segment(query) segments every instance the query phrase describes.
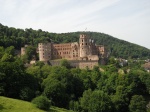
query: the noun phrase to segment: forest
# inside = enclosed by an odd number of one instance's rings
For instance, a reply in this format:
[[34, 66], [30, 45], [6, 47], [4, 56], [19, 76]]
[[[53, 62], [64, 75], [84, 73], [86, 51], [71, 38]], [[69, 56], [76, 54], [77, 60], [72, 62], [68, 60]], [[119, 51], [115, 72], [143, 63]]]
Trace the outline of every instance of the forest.
[[111, 57], [107, 65], [102, 65], [96, 66], [91, 70], [87, 69], [72, 68], [67, 60], [61, 60], [61, 66], [52, 66], [46, 65], [42, 62], [38, 62], [28, 67], [25, 66], [23, 61], [21, 57], [18, 57], [15, 53], [15, 48], [12, 46], [5, 48], [0, 46], [0, 95], [3, 96], [19, 99], [35, 103], [38, 107], [42, 109], [47, 110], [52, 106], [56, 106], [77, 112], [144, 112], [148, 111], [150, 95], [150, 74], [141, 67], [142, 62], [140, 61], [134, 62], [136, 61], [131, 61], [125, 66], [121, 66], [118, 61]]
[[118, 58], [133, 59], [133, 58], [136, 59], [140, 58], [141, 59], [145, 59], [150, 58], [150, 49], [131, 43], [126, 41], [115, 38], [109, 35], [103, 33], [93, 32], [79, 32], [63, 33], [59, 34], [55, 33], [51, 33], [46, 31], [42, 31], [41, 29], [37, 30], [34, 30], [31, 28], [23, 30], [24, 29], [18, 29], [11, 27], [5, 26], [1, 24], [0, 25], [0, 46], [6, 47], [13, 46], [17, 49], [20, 50], [20, 48], [26, 44], [31, 45], [36, 47], [40, 42], [46, 42], [63, 43], [74, 42], [78, 42], [79, 38], [79, 35], [83, 33], [87, 34], [90, 38], [94, 40], [98, 45], [103, 45], [107, 48], [110, 53], [110, 55]]
[[[35, 104], [39, 108], [47, 111], [52, 106], [60, 107], [76, 112], [150, 112], [149, 108], [150, 106], [150, 74], [141, 66], [144, 62], [143, 60], [139, 60], [135, 61], [134, 58], [140, 58], [145, 59], [149, 58], [149, 49], [117, 39], [105, 34], [90, 32], [86, 32], [95, 40], [97, 44], [105, 43], [110, 50], [112, 54], [109, 58], [106, 65], [102, 65], [96, 66], [91, 70], [87, 68], [86, 69], [72, 68], [67, 60], [63, 59], [60, 66], [51, 66], [38, 61], [32, 65], [28, 66], [24, 65], [31, 60], [35, 50], [37, 43], [42, 42], [52, 41], [56, 43], [63, 43], [77, 41], [81, 32], [61, 34], [51, 33], [40, 30], [26, 29], [24, 30], [20, 29], [10, 28], [6, 26], [0, 25], [0, 95], [3, 96], [22, 100], [31, 102]], [[25, 57], [22, 57], [15, 53], [16, 49], [20, 50], [21, 45], [22, 46], [26, 44], [34, 45], [27, 50]], [[115, 57], [123, 57], [129, 59], [127, 65], [121, 66], [118, 60], [115, 60]], [[123, 52], [131, 52], [128, 54]], [[120, 52], [116, 52], [119, 50], [120, 48]], [[127, 46], [130, 45], [130, 48]], [[126, 48], [127, 50], [123, 49]]]

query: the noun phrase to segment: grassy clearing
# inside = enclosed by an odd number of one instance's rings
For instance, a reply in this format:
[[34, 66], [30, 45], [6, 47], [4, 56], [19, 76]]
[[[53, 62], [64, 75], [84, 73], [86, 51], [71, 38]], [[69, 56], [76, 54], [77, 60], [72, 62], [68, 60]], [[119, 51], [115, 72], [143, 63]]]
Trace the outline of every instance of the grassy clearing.
[[[39, 109], [33, 104], [29, 102], [24, 101], [16, 99], [8, 98], [1, 96], [0, 97], [0, 112], [46, 112], [44, 111]], [[65, 109], [63, 109], [56, 107], [51, 107], [51, 109], [47, 112], [71, 112]]]

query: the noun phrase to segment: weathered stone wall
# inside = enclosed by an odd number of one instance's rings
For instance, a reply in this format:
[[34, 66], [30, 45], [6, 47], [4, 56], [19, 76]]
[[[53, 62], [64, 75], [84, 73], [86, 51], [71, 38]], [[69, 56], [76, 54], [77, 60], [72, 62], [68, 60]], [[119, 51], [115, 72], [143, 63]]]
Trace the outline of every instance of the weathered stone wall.
[[25, 47], [21, 47], [21, 55], [25, 55], [26, 51], [26, 48], [29, 46], [27, 45], [23, 46]]
[[80, 56], [81, 58], [85, 58], [89, 55], [92, 55], [90, 53], [89, 44], [90, 46], [89, 41], [89, 37], [88, 39], [87, 35], [81, 34], [80, 37], [79, 41], [80, 47]]
[[39, 60], [42, 61], [47, 61], [51, 59], [52, 55], [51, 53], [52, 53], [51, 43], [39, 43], [38, 46], [39, 52], [38, 50], [39, 54]]
[[52, 47], [52, 59], [60, 59], [64, 58], [67, 59], [71, 59], [71, 43], [67, 43], [65, 44], [53, 44]]
[[[98, 66], [98, 61], [96, 60], [87, 60], [89, 61], [85, 60], [71, 60], [67, 61], [69, 62], [71, 66], [76, 68], [85, 69], [86, 68], [93, 69], [94, 66]], [[50, 65], [53, 66], [60, 66], [60, 64], [61, 60], [50, 60]]]

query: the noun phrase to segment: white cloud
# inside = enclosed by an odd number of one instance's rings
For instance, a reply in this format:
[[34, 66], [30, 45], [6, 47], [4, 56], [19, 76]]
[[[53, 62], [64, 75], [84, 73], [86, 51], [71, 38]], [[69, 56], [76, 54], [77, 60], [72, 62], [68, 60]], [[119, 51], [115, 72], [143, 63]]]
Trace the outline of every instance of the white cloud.
[[78, 31], [82, 31], [86, 28], [91, 31], [103, 32], [125, 40], [137, 43], [146, 46], [150, 48], [149, 42], [150, 42], [149, 38], [150, 34], [148, 30], [150, 27], [150, 4], [149, 0], [141, 0], [143, 1], [131, 0], [133, 1], [128, 0], [124, 1], [125, 0], [0, 0], [0, 8], [1, 6], [0, 15], [0, 19], [2, 24], [14, 27], [21, 28], [26, 28], [41, 29], [46, 31], [55, 32], [65, 32]]

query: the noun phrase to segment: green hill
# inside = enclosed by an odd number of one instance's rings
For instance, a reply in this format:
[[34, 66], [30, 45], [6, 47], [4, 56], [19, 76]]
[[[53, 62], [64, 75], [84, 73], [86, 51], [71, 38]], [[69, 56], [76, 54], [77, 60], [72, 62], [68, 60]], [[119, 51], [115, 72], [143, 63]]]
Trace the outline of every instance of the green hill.
[[[9, 98], [1, 96], [0, 97], [0, 112], [44, 112], [44, 111], [37, 108], [36, 107], [35, 105], [29, 102], [24, 101], [16, 99]], [[69, 110], [67, 110], [55, 107], [50, 107], [52, 108], [48, 111], [51, 112], [65, 112]]]
[[9, 46], [13, 46], [17, 49], [20, 50], [20, 47], [25, 45], [26, 44], [37, 46], [38, 43], [43, 42], [52, 41], [55, 43], [60, 43], [75, 42], [79, 40], [79, 34], [84, 33], [85, 33], [93, 39], [95, 40], [96, 44], [108, 46], [107, 47], [112, 56], [124, 58], [141, 58], [145, 59], [150, 58], [150, 49], [128, 42], [123, 40], [118, 39], [106, 34], [97, 32], [81, 32], [63, 33], [59, 34], [55, 33], [51, 33], [46, 31], [42, 31], [41, 29], [37, 30], [33, 30], [32, 28], [23, 30], [24, 29], [18, 29], [11, 27], [5, 26], [1, 24], [0, 25], [0, 46], [8, 47]]

